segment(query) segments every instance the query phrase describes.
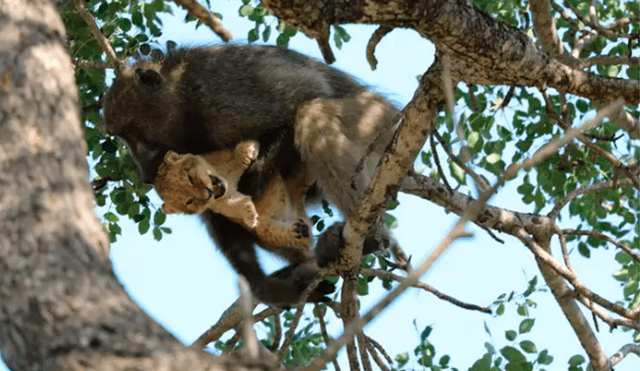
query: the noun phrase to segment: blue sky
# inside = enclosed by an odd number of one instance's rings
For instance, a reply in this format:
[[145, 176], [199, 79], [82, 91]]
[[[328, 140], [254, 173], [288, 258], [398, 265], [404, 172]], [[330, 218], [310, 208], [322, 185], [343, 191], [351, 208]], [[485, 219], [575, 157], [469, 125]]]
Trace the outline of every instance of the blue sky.
[[[218, 319], [220, 315], [237, 297], [237, 275], [208, 239], [205, 229], [196, 217], [170, 215], [165, 224], [174, 231], [160, 242], [154, 241], [150, 234], [140, 236], [135, 225], [122, 219], [122, 236], [110, 247], [115, 272], [131, 296], [155, 319], [185, 343], [190, 343]], [[447, 354], [451, 356], [450, 365], [464, 370], [485, 353], [484, 342], [492, 342], [497, 349], [510, 344], [503, 335], [506, 330], [517, 329], [522, 317], [515, 314], [516, 306], [507, 306], [506, 314], [500, 317], [465, 310], [444, 302], [425, 292], [413, 289], [406, 292], [364, 330], [367, 334], [381, 343], [392, 357], [405, 351], [412, 355], [423, 327], [433, 325], [429, 340], [436, 345], [437, 357]], [[422, 280], [459, 300], [480, 305], [490, 305], [500, 294], [525, 291], [529, 280], [540, 273], [530, 253], [519, 241], [503, 236], [504, 244], [497, 243], [481, 230], [469, 224], [473, 238], [457, 241]], [[426, 71], [433, 59], [433, 45], [411, 30], [394, 30], [382, 40], [377, 49], [378, 69], [372, 72], [365, 58], [366, 45], [375, 26], [345, 26], [352, 39], [339, 50], [333, 46], [337, 59], [335, 66], [355, 76], [401, 106], [409, 102], [418, 84], [415, 77]], [[415, 264], [428, 255], [458, 218], [422, 199], [400, 194], [400, 206], [391, 213], [397, 217], [399, 226], [393, 233]], [[555, 360], [547, 370], [567, 370], [567, 359], [576, 353], [585, 354], [551, 293], [535, 293], [531, 298], [539, 305], [531, 313], [537, 320], [531, 333], [519, 336], [517, 340], [533, 340], [540, 350], [547, 348]], [[610, 275], [617, 268], [613, 260], [614, 248], [593, 250], [590, 261], [573, 252], [572, 263], [583, 283], [609, 299], [619, 298], [620, 292], [617, 282]], [[176, 17], [164, 17], [164, 38], [183, 44], [219, 43], [219, 38], [204, 26], [195, 31], [193, 24], [183, 25], [184, 11], [175, 10]], [[237, 16], [238, 1], [213, 2], [214, 10], [224, 15], [223, 24], [232, 32], [235, 42], [244, 43], [252, 23]], [[505, 187], [491, 201], [492, 205], [525, 212], [533, 210], [522, 203], [515, 189], [520, 183], [516, 180]], [[628, 335], [619, 331], [610, 334], [604, 323], [598, 337], [608, 356], [630, 341]], [[291, 48], [321, 60], [316, 42], [298, 34], [290, 43]], [[370, 284], [370, 294], [360, 299], [364, 310], [375, 304], [386, 292], [377, 280]], [[638, 358], [630, 356], [616, 367], [616, 371], [638, 370]], [[337, 336], [341, 333], [340, 319], [329, 317], [331, 335]], [[262, 253], [269, 271], [284, 264]], [[157, 197], [152, 197], [155, 206], [162, 205]], [[432, 171], [417, 163], [415, 168]], [[340, 364], [346, 367], [343, 351]], [[490, 337], [485, 331], [485, 325], [492, 332]]]

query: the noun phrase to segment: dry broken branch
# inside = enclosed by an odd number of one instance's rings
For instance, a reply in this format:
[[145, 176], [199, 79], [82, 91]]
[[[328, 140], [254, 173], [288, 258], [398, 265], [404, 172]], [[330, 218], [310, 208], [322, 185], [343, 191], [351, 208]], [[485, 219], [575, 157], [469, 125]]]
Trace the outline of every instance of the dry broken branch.
[[377, 66], [377, 60], [374, 55], [375, 49], [380, 41], [381, 41], [383, 37], [393, 30], [393, 28], [386, 27], [380, 26], [371, 36], [369, 41], [367, 45], [366, 54], [367, 60], [372, 70], [375, 70]]

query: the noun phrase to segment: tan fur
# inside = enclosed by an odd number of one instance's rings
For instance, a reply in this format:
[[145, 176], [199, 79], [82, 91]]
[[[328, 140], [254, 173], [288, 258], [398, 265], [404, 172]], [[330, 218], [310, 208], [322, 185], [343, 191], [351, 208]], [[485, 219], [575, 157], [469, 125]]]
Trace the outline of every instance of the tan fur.
[[[301, 263], [311, 256], [309, 249], [313, 242], [309, 230], [310, 223], [304, 208], [304, 197], [309, 186], [304, 170], [296, 170], [286, 181], [278, 174], [269, 182], [261, 198], [254, 203], [250, 197], [237, 191], [237, 184], [243, 173], [257, 157], [259, 144], [257, 141], [249, 140], [240, 143], [234, 151], [216, 151], [201, 155], [184, 154], [180, 155], [172, 151], [168, 152], [155, 180], [156, 190], [165, 202], [162, 208], [165, 213], [174, 213], [197, 214], [209, 209], [226, 216], [251, 231], [258, 237], [260, 246], [281, 256], [292, 262]], [[220, 197], [220, 189], [212, 180], [212, 176], [223, 181], [226, 192]], [[303, 237], [300, 231], [305, 227], [310, 237]]]
[[[329, 202], [335, 204], [346, 218], [353, 216], [357, 205], [370, 181], [385, 148], [390, 141], [398, 125], [390, 123], [399, 111], [378, 94], [367, 91], [362, 91], [353, 97], [338, 99], [317, 98], [305, 104], [298, 110], [295, 126], [295, 143], [308, 170], [308, 176], [320, 185]], [[377, 142], [373, 152], [369, 156], [362, 171], [356, 176], [356, 189], [351, 188], [351, 177], [354, 173], [358, 163], [370, 145], [383, 130], [384, 136]]]

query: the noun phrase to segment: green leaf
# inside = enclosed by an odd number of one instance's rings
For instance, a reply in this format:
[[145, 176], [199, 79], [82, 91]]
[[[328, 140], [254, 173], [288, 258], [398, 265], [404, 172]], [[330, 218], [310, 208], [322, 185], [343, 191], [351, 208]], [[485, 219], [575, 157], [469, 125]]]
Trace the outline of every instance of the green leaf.
[[589, 104], [584, 100], [580, 99], [576, 101], [576, 108], [582, 113], [586, 113], [589, 109]]
[[289, 38], [294, 36], [297, 32], [297, 28], [290, 26], [286, 25], [283, 31], [283, 34]]
[[285, 34], [280, 34], [276, 39], [276, 45], [286, 47], [288, 46], [289, 38], [284, 35]]
[[521, 316], [527, 316], [527, 306], [525, 305], [518, 305], [517, 310], [517, 314], [519, 314]]
[[527, 353], [537, 353], [537, 349], [535, 345], [532, 341], [526, 340], [519, 342], [520, 347]]
[[166, 219], [166, 215], [161, 209], [157, 209], [154, 215], [154, 224], [157, 226], [163, 225]]
[[118, 222], [119, 220], [118, 216], [112, 213], [112, 212], [108, 212], [104, 214], [104, 218], [108, 221], [113, 222]]
[[623, 289], [623, 293], [626, 299], [633, 295], [637, 293], [638, 289], [638, 280], [636, 279], [631, 279], [630, 281], [626, 283]]
[[546, 349], [541, 352], [540, 353], [537, 360], [540, 364], [548, 365], [552, 363], [553, 361], [553, 356], [552, 356], [548, 354], [548, 349], [547, 351]]
[[512, 330], [509, 330], [505, 332], [505, 336], [507, 340], [512, 341], [517, 337], [517, 333], [516, 332]]
[[585, 358], [581, 355], [575, 355], [571, 357], [568, 362], [570, 366], [578, 366], [584, 363], [585, 362]]
[[501, 303], [498, 307], [496, 311], [496, 314], [499, 316], [503, 315], [505, 310], [505, 308], [504, 304]]
[[388, 229], [394, 229], [398, 227], [398, 222], [396, 217], [388, 213], [385, 213], [384, 224]]
[[446, 368], [448, 365], [450, 361], [450, 356], [446, 355], [445, 355], [441, 357], [439, 361], [439, 365], [444, 368]]
[[580, 242], [578, 245], [578, 250], [581, 255], [587, 258], [590, 258], [590, 250], [584, 242]]
[[342, 46], [342, 39], [339, 34], [340, 33], [335, 33], [334, 36], [334, 42], [337, 48], [340, 50]]
[[162, 233], [158, 227], [154, 227], [153, 230], [153, 234], [154, 238], [156, 241], [160, 241], [162, 238]]
[[266, 26], [262, 33], [263, 42], [267, 42], [269, 39], [271, 32], [271, 27], [270, 25], [266, 25]]
[[125, 32], [129, 31], [130, 30], [132, 25], [130, 20], [126, 18], [119, 18], [117, 22], [119, 28]]
[[150, 223], [148, 218], [145, 218], [138, 223], [138, 229], [140, 234], [143, 235], [148, 231], [150, 227]]
[[449, 162], [450, 168], [450, 170], [454, 178], [461, 184], [466, 184], [466, 174], [462, 168], [460, 167], [455, 163], [451, 161]]
[[407, 353], [402, 353], [400, 354], [399, 354], [395, 357], [395, 361], [398, 363], [398, 367], [400, 368], [406, 364], [409, 361], [409, 357]]
[[361, 277], [358, 278], [357, 287], [357, 294], [360, 296], [364, 296], [368, 295], [368, 282], [365, 278]]
[[519, 328], [519, 333], [521, 334], [528, 333], [531, 329], [533, 326], [535, 322], [535, 319], [525, 319], [520, 323]]
[[488, 155], [486, 159], [486, 161], [490, 164], [494, 164], [501, 160], [501, 155], [497, 153], [493, 153], [489, 155]]
[[248, 16], [253, 13], [254, 7], [248, 4], [243, 4], [239, 9], [239, 15], [242, 17], [244, 17]]
[[422, 332], [420, 338], [423, 343], [428, 337], [432, 331], [432, 326], [426, 326]]
[[480, 133], [476, 131], [471, 131], [467, 136], [467, 142], [469, 147], [475, 147], [478, 145], [481, 138]]
[[500, 350], [500, 353], [510, 362], [517, 364], [526, 362], [526, 358], [524, 356], [520, 351], [515, 348], [510, 346], [506, 346]]
[[251, 43], [257, 41], [259, 38], [259, 34], [257, 29], [255, 28], [253, 29], [251, 29], [248, 33], [248, 41]]

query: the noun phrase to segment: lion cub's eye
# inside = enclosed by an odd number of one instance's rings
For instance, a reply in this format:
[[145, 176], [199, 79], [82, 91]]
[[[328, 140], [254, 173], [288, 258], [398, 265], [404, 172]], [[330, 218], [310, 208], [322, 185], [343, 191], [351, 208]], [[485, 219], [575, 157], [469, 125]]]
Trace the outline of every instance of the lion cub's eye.
[[191, 185], [194, 185], [194, 182], [192, 177], [189, 173], [188, 175], [188, 179]]
[[195, 202], [194, 201], [193, 199], [189, 199], [186, 203], [186, 205], [191, 205]]

